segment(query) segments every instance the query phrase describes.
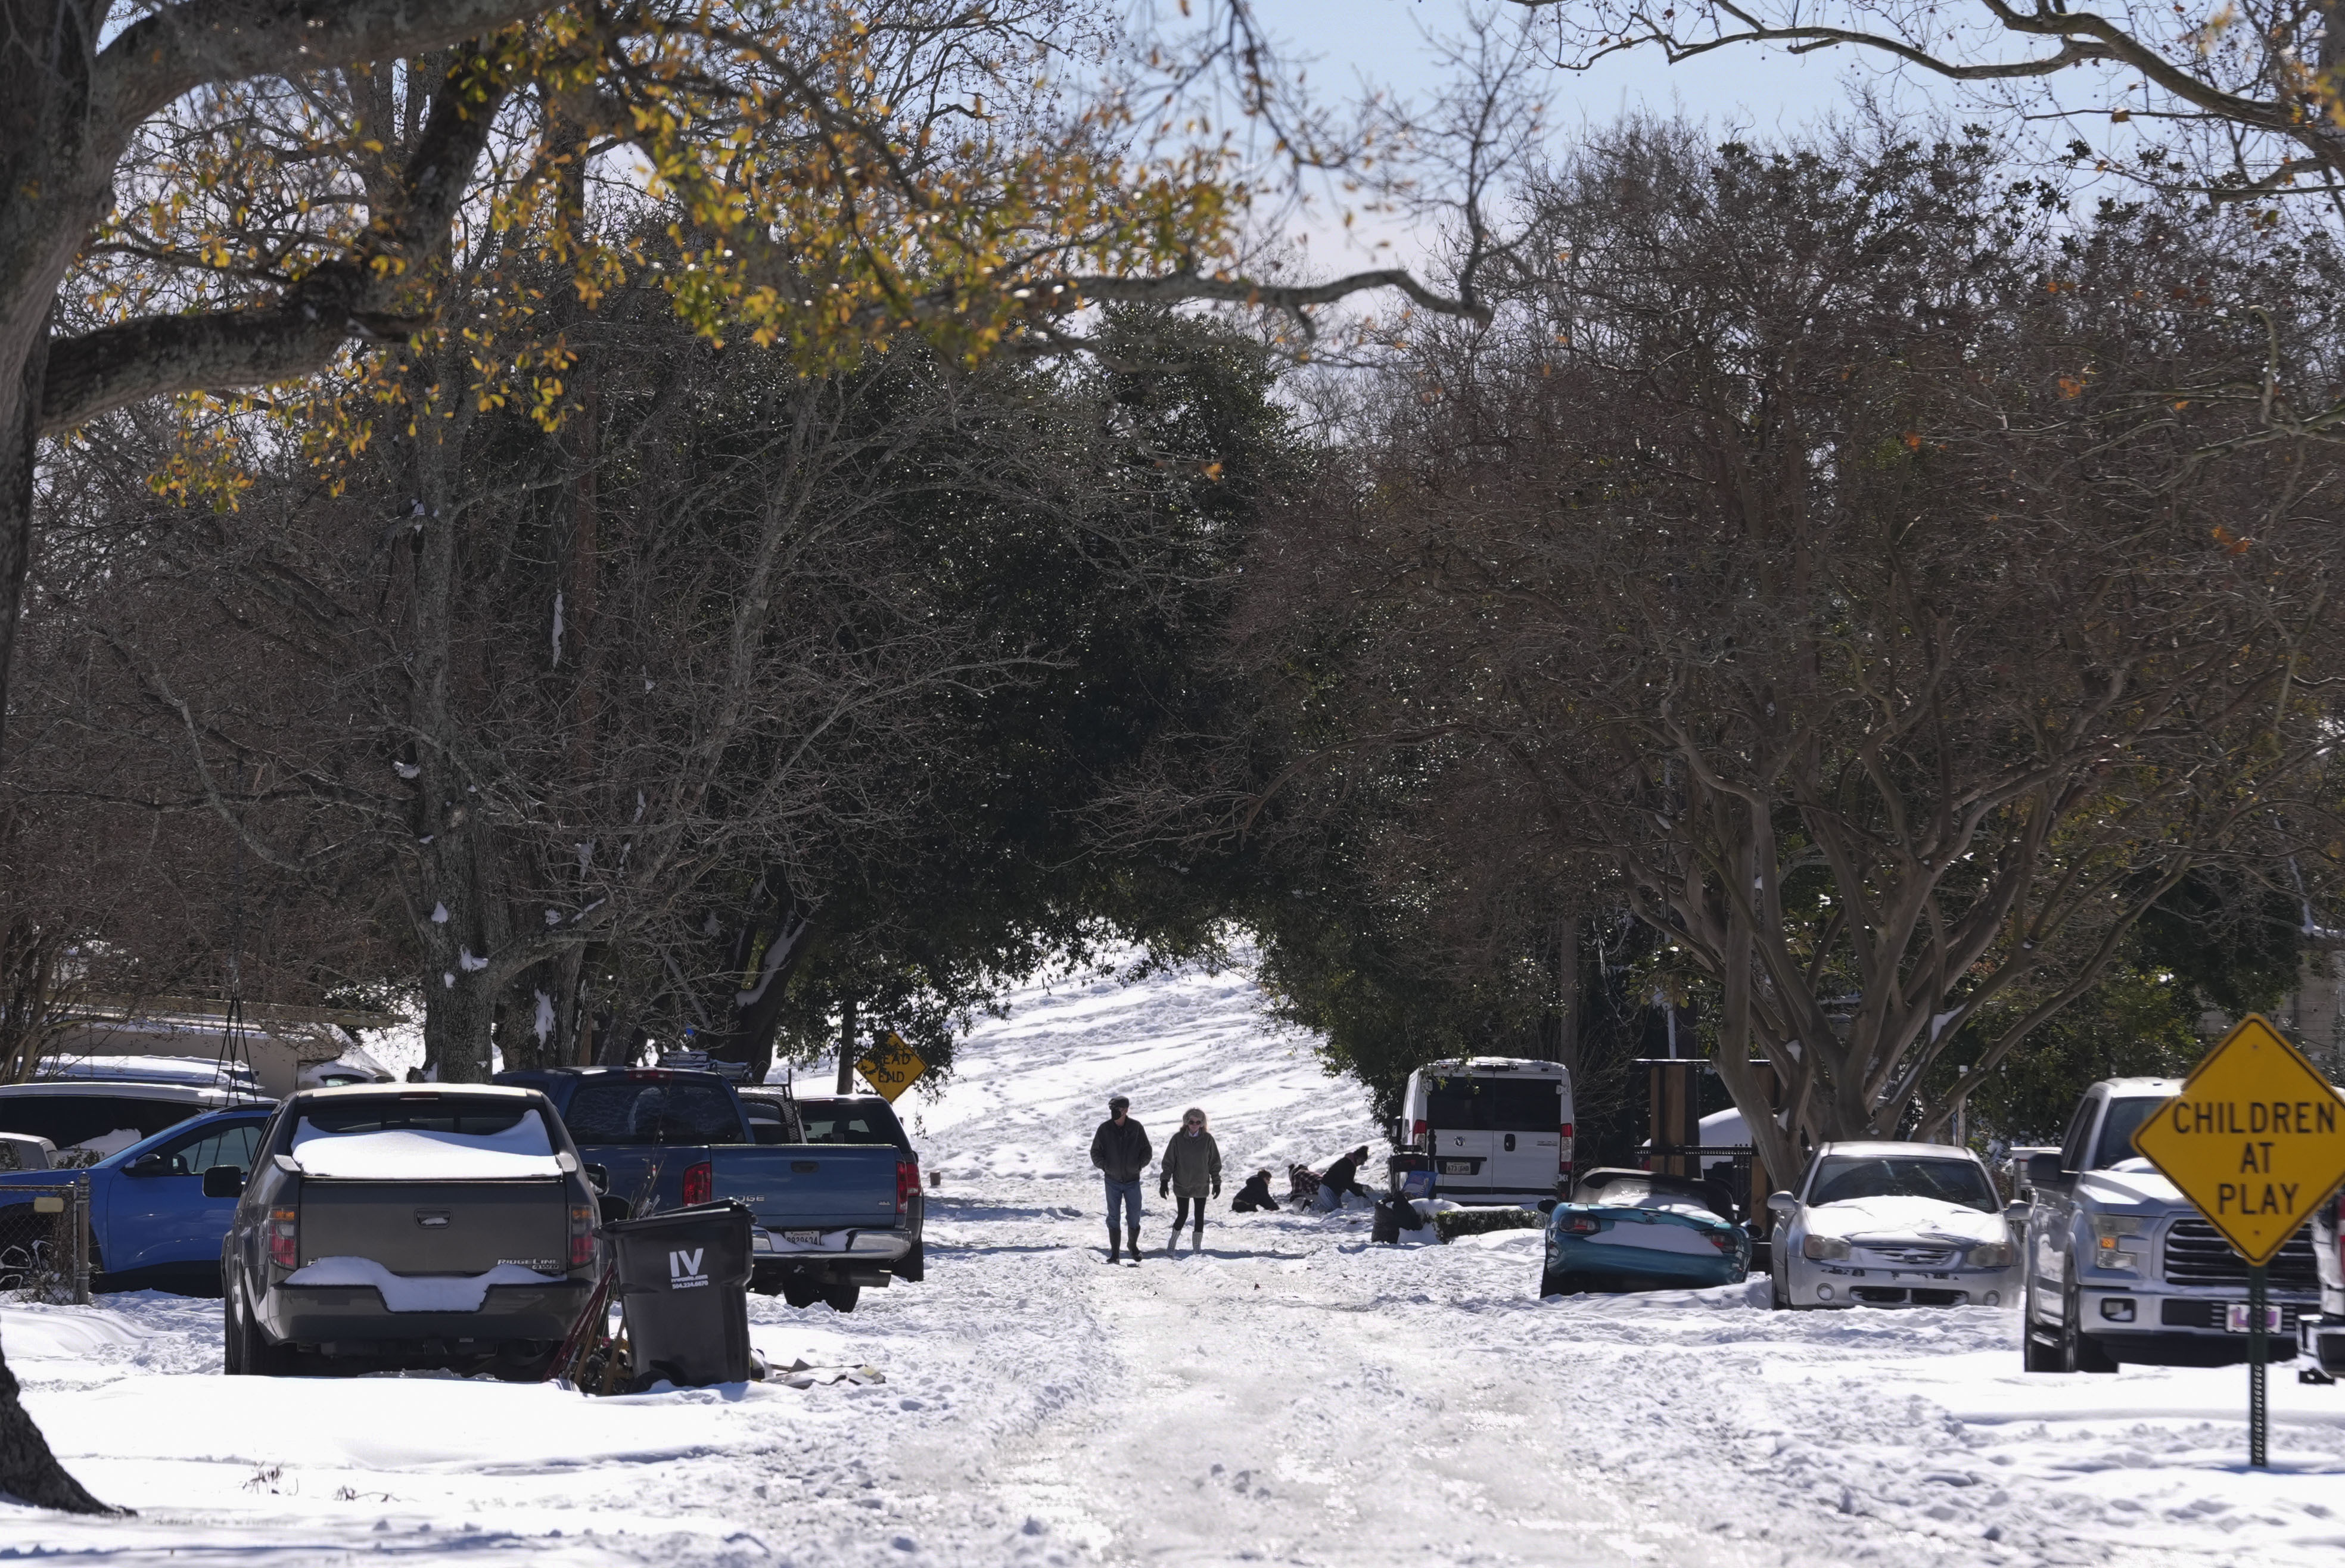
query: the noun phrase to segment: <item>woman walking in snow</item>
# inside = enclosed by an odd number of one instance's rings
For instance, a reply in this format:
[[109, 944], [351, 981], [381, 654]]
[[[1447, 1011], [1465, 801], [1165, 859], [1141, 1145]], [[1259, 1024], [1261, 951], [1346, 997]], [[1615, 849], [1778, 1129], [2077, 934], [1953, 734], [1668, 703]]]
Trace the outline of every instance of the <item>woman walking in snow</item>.
[[1174, 1251], [1183, 1221], [1190, 1221], [1193, 1209], [1193, 1253], [1200, 1249], [1207, 1199], [1220, 1195], [1222, 1168], [1218, 1148], [1207, 1128], [1206, 1115], [1201, 1108], [1192, 1108], [1183, 1113], [1181, 1129], [1167, 1140], [1161, 1161], [1160, 1197], [1176, 1197], [1178, 1206], [1167, 1252]]

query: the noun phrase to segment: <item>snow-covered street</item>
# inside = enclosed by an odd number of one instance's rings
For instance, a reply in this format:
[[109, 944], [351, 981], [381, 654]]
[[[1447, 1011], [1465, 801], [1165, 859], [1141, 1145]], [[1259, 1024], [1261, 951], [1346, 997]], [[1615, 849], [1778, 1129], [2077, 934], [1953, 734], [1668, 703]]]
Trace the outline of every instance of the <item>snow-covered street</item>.
[[[100, 1522], [0, 1510], [0, 1558], [54, 1552], [127, 1562], [474, 1561], [499, 1552], [535, 1563], [2335, 1563], [2345, 1543], [2345, 1391], [2273, 1373], [2273, 1469], [2244, 1468], [2245, 1371], [2129, 1371], [2117, 1377], [2023, 1376], [2010, 1311], [1769, 1313], [1762, 1288], [1539, 1303], [1535, 1232], [1395, 1249], [1368, 1247], [1365, 1216], [1212, 1215], [1204, 1254], [1103, 1267], [1099, 1190], [1084, 1153], [1107, 1093], [1122, 1089], [1160, 1145], [1188, 1104], [1208, 1109], [1234, 1187], [1256, 1167], [1325, 1161], [1372, 1134], [1366, 1098], [1263, 1020], [1246, 977], [1235, 973], [1022, 992], [1010, 1018], [977, 1029], [941, 1098], [903, 1102], [931, 1170], [928, 1283], [868, 1292], [852, 1316], [752, 1298], [755, 1341], [777, 1367], [876, 1368], [885, 1378], [594, 1400], [547, 1388], [420, 1376], [275, 1381], [221, 1378], [218, 1303], [159, 1296], [105, 1297], [97, 1308], [0, 1310], [8, 1358], [51, 1442], [86, 1485], [138, 1517]], [[1147, 1241], [1161, 1248], [1171, 1217], [1150, 1184]]]

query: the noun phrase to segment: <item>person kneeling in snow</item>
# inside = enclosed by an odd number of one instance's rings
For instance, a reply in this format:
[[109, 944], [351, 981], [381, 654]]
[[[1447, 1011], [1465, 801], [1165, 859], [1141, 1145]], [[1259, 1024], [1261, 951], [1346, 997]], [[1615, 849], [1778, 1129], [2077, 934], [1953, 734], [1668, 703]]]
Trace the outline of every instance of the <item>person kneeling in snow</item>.
[[1172, 1232], [1167, 1245], [1168, 1255], [1175, 1249], [1183, 1224], [1190, 1219], [1193, 1206], [1193, 1252], [1200, 1249], [1209, 1185], [1211, 1197], [1220, 1195], [1222, 1168], [1217, 1146], [1207, 1129], [1205, 1112], [1193, 1107], [1183, 1113], [1182, 1129], [1169, 1139], [1162, 1156], [1160, 1197], [1176, 1196], [1178, 1204]]
[[1267, 1168], [1258, 1170], [1244, 1184], [1233, 1203], [1233, 1212], [1275, 1211], [1279, 1206], [1269, 1189], [1271, 1173]]
[[1332, 1163], [1320, 1179], [1316, 1205], [1322, 1211], [1340, 1209], [1345, 1195], [1355, 1195], [1373, 1204], [1376, 1196], [1358, 1182], [1356, 1173], [1359, 1165], [1367, 1158], [1369, 1151], [1366, 1146], [1360, 1146]]
[[1289, 1189], [1288, 1202], [1299, 1209], [1309, 1205], [1316, 1199], [1320, 1182], [1319, 1174], [1298, 1163], [1290, 1163], [1288, 1168]]

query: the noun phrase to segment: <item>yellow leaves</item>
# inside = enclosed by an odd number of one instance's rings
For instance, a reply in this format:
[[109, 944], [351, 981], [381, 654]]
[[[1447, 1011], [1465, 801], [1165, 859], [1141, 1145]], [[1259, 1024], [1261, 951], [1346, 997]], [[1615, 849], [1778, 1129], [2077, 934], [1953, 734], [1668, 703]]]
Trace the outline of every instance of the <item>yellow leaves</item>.
[[2218, 523], [2209, 530], [2210, 537], [2219, 545], [2223, 547], [2226, 554], [2235, 557], [2242, 555], [2251, 549], [2255, 541], [2252, 538], [2237, 536]]
[[1909, 451], [1918, 451], [1923, 442], [1923, 438], [1918, 431], [1907, 431], [1903, 434], [1902, 439], [1903, 444]]

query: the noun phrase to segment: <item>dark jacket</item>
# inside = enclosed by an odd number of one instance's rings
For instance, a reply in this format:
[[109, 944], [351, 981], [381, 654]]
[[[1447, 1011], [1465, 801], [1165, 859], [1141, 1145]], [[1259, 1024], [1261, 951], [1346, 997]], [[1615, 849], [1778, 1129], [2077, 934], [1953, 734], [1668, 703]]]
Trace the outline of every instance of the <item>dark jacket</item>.
[[1278, 1205], [1269, 1188], [1269, 1179], [1266, 1174], [1257, 1173], [1245, 1182], [1233, 1200], [1233, 1209], [1239, 1212], [1276, 1209]]
[[1321, 1185], [1344, 1193], [1352, 1193], [1364, 1191], [1356, 1180], [1357, 1161], [1351, 1155], [1347, 1154], [1330, 1165], [1321, 1179]]
[[1222, 1168], [1218, 1149], [1210, 1132], [1201, 1131], [1193, 1138], [1184, 1130], [1170, 1136], [1162, 1152], [1160, 1190], [1175, 1189], [1184, 1196], [1205, 1194], [1209, 1188], [1218, 1195]]
[[1091, 1152], [1091, 1162], [1111, 1180], [1124, 1182], [1138, 1180], [1152, 1159], [1152, 1148], [1142, 1127], [1127, 1114], [1124, 1123], [1119, 1128], [1112, 1118], [1102, 1122], [1094, 1136]]

